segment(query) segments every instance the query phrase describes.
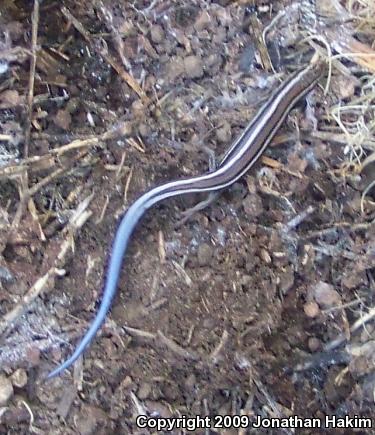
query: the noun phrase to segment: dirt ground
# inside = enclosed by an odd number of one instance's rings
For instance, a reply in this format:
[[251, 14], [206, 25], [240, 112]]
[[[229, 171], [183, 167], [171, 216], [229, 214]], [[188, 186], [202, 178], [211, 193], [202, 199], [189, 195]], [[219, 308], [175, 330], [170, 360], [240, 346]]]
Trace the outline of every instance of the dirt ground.
[[[107, 0], [39, 2], [2, 0], [0, 8], [0, 433], [79, 434], [150, 433], [135, 426], [137, 414], [163, 417], [233, 415], [276, 417], [373, 416], [375, 382], [374, 281], [375, 254], [374, 203], [371, 193], [373, 162], [374, 75], [353, 59], [337, 59], [325, 93], [328, 72], [308, 97], [292, 111], [263, 157], [251, 171], [209, 206], [180, 225], [183, 212], [205, 198], [194, 194], [166, 201], [152, 209], [138, 226], [126, 256], [117, 295], [107, 322], [75, 368], [45, 383], [44, 376], [70, 355], [91, 321], [100, 301], [110, 247], [121, 215], [145, 190], [166, 181], [208, 172], [210, 152], [219, 158], [286, 74], [309, 61], [315, 49], [306, 40], [311, 23], [305, 19], [304, 2], [278, 1], [141, 1]], [[349, 32], [370, 47], [375, 35], [365, 26], [358, 31], [343, 22], [335, 31]], [[232, 428], [200, 433], [259, 433], [263, 430]], [[264, 433], [295, 433], [290, 429], [264, 429]], [[354, 433], [353, 429], [338, 429], [329, 433]], [[306, 428], [298, 433], [318, 433]], [[324, 54], [324, 45], [314, 42]]]

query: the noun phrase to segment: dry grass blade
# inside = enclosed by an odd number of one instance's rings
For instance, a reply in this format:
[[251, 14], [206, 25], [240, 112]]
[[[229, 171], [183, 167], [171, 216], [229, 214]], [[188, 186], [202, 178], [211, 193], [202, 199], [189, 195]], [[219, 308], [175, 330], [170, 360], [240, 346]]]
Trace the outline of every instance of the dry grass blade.
[[39, 21], [39, 0], [34, 0], [34, 7], [32, 17], [32, 27], [31, 50], [31, 58], [29, 80], [29, 86], [27, 100], [28, 111], [26, 131], [25, 131], [24, 154], [24, 158], [27, 158], [29, 154], [29, 149], [31, 133], [33, 105], [34, 92], [35, 72], [37, 57], [37, 40]]
[[92, 194], [80, 203], [71, 218], [66, 231], [67, 232], [66, 239], [63, 241], [50, 269], [42, 276], [38, 278], [29, 290], [25, 294], [12, 310], [4, 315], [0, 322], [0, 334], [9, 333], [17, 320], [26, 310], [30, 309], [31, 304], [38, 298], [41, 293], [47, 289], [51, 290], [54, 286], [47, 286], [56, 275], [61, 275], [61, 267], [68, 253], [72, 248], [72, 242], [76, 233], [85, 223], [91, 215], [91, 212], [87, 210], [90, 203], [93, 198]]

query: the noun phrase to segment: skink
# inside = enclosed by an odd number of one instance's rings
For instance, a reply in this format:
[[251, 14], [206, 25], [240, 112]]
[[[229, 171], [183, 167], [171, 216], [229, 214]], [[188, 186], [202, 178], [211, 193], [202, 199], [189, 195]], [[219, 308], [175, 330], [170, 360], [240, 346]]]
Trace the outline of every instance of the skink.
[[304, 69], [299, 71], [280, 84], [269, 100], [264, 104], [243, 132], [234, 142], [226, 153], [215, 171], [199, 176], [170, 182], [154, 188], [145, 193], [132, 204], [123, 216], [114, 239], [101, 303], [95, 318], [71, 357], [50, 373], [47, 378], [52, 378], [71, 366], [83, 352], [93, 339], [103, 323], [109, 311], [116, 292], [123, 261], [132, 233], [143, 215], [149, 208], [163, 200], [183, 194], [198, 192], [210, 192], [222, 190], [239, 180], [254, 164], [259, 158], [294, 105], [313, 88], [323, 73], [325, 64], [320, 60], [310, 64]]

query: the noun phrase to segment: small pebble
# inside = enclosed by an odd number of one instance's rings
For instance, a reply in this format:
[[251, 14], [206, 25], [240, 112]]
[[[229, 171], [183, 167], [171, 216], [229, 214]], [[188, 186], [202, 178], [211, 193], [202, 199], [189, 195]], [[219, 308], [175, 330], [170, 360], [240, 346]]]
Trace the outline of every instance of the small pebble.
[[[10, 37], [10, 41], [14, 41], [20, 38], [24, 35], [25, 30], [23, 22], [16, 21], [12, 21], [7, 23], [6, 28], [6, 32], [8, 33]], [[6, 5], [8, 3], [6, 2], [2, 2]], [[8, 2], [9, 5], [13, 2]]]
[[7, 90], [0, 94], [0, 100], [3, 106], [6, 107], [14, 107], [21, 103], [22, 98], [20, 97], [19, 93], [15, 90]]
[[314, 266], [315, 258], [315, 252], [313, 246], [310, 244], [306, 244], [303, 246], [303, 250], [301, 258], [301, 265], [306, 272], [312, 270]]
[[305, 159], [300, 158], [298, 154], [297, 153], [293, 153], [288, 156], [288, 169], [295, 172], [304, 173], [307, 167], [308, 163], [309, 162]]
[[284, 271], [280, 274], [279, 279], [279, 288], [283, 295], [287, 294], [289, 290], [293, 287], [295, 279], [294, 272], [293, 268], [290, 266], [286, 267], [285, 267]]
[[219, 66], [222, 61], [222, 57], [221, 59], [220, 53], [213, 53], [208, 56], [205, 61], [206, 62], [206, 66], [209, 67], [211, 72], [212, 72], [214, 66]]
[[117, 125], [116, 129], [116, 133], [117, 133], [122, 136], [130, 136], [132, 132], [133, 126], [132, 122], [126, 121], [124, 121]]
[[216, 136], [219, 142], [227, 144], [230, 142], [231, 138], [231, 127], [229, 123], [225, 121], [224, 121], [221, 127], [216, 130]]
[[138, 29], [135, 29], [135, 25], [133, 21], [132, 20], [128, 20], [126, 21], [122, 21], [122, 24], [121, 21], [118, 30], [124, 37], [134, 36], [137, 32]]
[[226, 40], [227, 36], [227, 33], [225, 27], [217, 27], [215, 30], [215, 32], [212, 39], [212, 42], [217, 45], [223, 44]]
[[345, 273], [342, 278], [341, 283], [343, 287], [347, 289], [352, 290], [358, 287], [365, 282], [366, 282], [366, 275], [365, 271], [355, 271], [353, 274], [353, 271], [348, 272], [350, 273]]
[[203, 69], [203, 63], [201, 59], [197, 56], [192, 55], [185, 58], [184, 59], [184, 66], [185, 76], [189, 78], [197, 78], [202, 77], [204, 72]]
[[176, 57], [172, 57], [169, 62], [167, 70], [167, 75], [169, 80], [172, 81], [174, 80], [182, 74], [183, 74], [185, 70], [184, 61], [181, 57], [177, 56]]
[[163, 42], [163, 41], [165, 37], [164, 31], [161, 25], [153, 25], [151, 28], [151, 38], [152, 42], [159, 44], [159, 43]]
[[310, 351], [310, 352], [314, 353], [320, 350], [321, 348], [321, 342], [318, 338], [314, 337], [310, 337], [308, 340], [308, 347]]
[[216, 17], [220, 24], [219, 28], [221, 27], [229, 26], [231, 25], [233, 20], [231, 16], [231, 14], [229, 8], [221, 7], [216, 7], [214, 11]]
[[332, 90], [336, 95], [337, 93], [340, 100], [349, 98], [353, 97], [353, 96], [355, 92], [355, 88], [358, 84], [357, 79], [353, 79], [351, 76], [349, 77], [342, 76], [337, 78], [332, 86]]
[[239, 63], [239, 70], [243, 72], [249, 72], [254, 62], [255, 56], [255, 49], [253, 45], [252, 44], [244, 48], [240, 56]]
[[199, 32], [207, 28], [211, 22], [211, 18], [207, 11], [205, 10], [203, 10], [198, 16], [195, 22], [194, 26], [195, 30]]
[[23, 369], [19, 368], [21, 369], [17, 369], [11, 376], [12, 385], [18, 388], [23, 388], [26, 386], [28, 379], [27, 372]]
[[204, 243], [199, 246], [197, 255], [198, 257], [198, 261], [200, 266], [205, 266], [210, 264], [212, 259], [213, 253], [212, 247], [208, 244]]
[[8, 62], [1, 60], [0, 61], [0, 75], [1, 75], [7, 72], [9, 68], [9, 66]]
[[69, 385], [61, 391], [59, 401], [56, 408], [56, 414], [61, 418], [65, 420], [69, 414], [70, 411], [74, 401], [76, 397], [76, 392], [75, 388]]
[[13, 390], [13, 386], [10, 380], [6, 377], [2, 375], [0, 377], [0, 407], [2, 407], [6, 406], [12, 397], [14, 392]]
[[256, 194], [250, 194], [246, 196], [246, 197], [243, 201], [243, 205], [245, 213], [250, 217], [257, 217], [259, 216], [264, 212], [262, 200], [260, 196]]
[[136, 118], [141, 118], [144, 116], [145, 112], [145, 108], [143, 102], [139, 99], [133, 102], [131, 107], [132, 113]]
[[272, 262], [271, 256], [270, 255], [266, 249], [262, 248], [260, 251], [260, 258], [267, 264], [271, 264]]
[[145, 138], [151, 136], [152, 133], [150, 127], [146, 124], [143, 123], [138, 126], [138, 131], [141, 136], [141, 137]]
[[331, 308], [335, 306], [339, 306], [341, 303], [341, 298], [338, 292], [334, 290], [333, 286], [320, 280], [316, 285], [313, 290], [314, 299], [320, 307], [324, 309]]
[[319, 315], [320, 311], [319, 307], [317, 303], [313, 301], [310, 301], [305, 304], [303, 308], [305, 313], [308, 317], [313, 318], [317, 317]]
[[177, 388], [176, 384], [172, 383], [171, 384], [167, 383], [163, 386], [163, 395], [167, 402], [167, 403], [171, 403], [173, 401], [177, 400], [177, 398], [179, 394], [178, 388]]
[[149, 383], [143, 382], [140, 386], [138, 390], [137, 395], [138, 399], [143, 400], [148, 399], [150, 395], [151, 391], [151, 386]]
[[[287, 268], [288, 264], [288, 253], [283, 251], [273, 251], [272, 254], [273, 261], [276, 266], [284, 268]], [[271, 243], [269, 246], [270, 250], [271, 248]]]
[[239, 354], [236, 353], [234, 360], [235, 367], [240, 370], [248, 370], [251, 366], [251, 364], [249, 360], [246, 356]]
[[5, 283], [9, 283], [14, 281], [15, 279], [14, 275], [12, 273], [7, 267], [0, 265], [0, 281]]
[[71, 124], [72, 120], [71, 114], [66, 110], [60, 109], [55, 116], [53, 120], [55, 124], [59, 127], [64, 130], [68, 130]]
[[[30, 367], [34, 367], [39, 365], [40, 363], [40, 354], [41, 354], [40, 350], [36, 347], [31, 347], [27, 349], [26, 353], [26, 357]], [[61, 353], [59, 350], [58, 355], [58, 360], [61, 356]], [[55, 355], [54, 351], [53, 354]]]

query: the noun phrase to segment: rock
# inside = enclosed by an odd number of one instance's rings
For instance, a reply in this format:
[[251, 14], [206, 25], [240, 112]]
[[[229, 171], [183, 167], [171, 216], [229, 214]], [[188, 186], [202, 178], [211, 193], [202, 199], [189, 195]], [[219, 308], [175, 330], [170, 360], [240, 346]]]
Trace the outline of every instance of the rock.
[[282, 294], [284, 294], [284, 295], [293, 287], [295, 278], [294, 275], [294, 271], [292, 266], [287, 266], [280, 275], [279, 278], [279, 288]]
[[4, 407], [7, 406], [14, 393], [13, 386], [11, 382], [8, 378], [1, 374], [0, 379], [0, 407]]
[[219, 142], [222, 143], [228, 144], [230, 142], [231, 138], [231, 127], [229, 123], [225, 121], [224, 121], [221, 127], [216, 130], [216, 136]]
[[144, 382], [142, 382], [138, 390], [137, 396], [139, 400], [144, 400], [149, 398], [151, 391], [151, 384]]
[[36, 347], [32, 346], [26, 350], [26, 354], [27, 360], [31, 368], [39, 365], [40, 363], [40, 350]]
[[22, 102], [22, 98], [16, 90], [6, 90], [0, 94], [1, 107], [7, 108], [14, 107], [18, 105]]
[[219, 67], [222, 61], [221, 55], [218, 53], [212, 53], [205, 59], [206, 67], [209, 67], [211, 74], [213, 71], [213, 67]]
[[211, 262], [212, 257], [213, 253], [212, 247], [208, 244], [204, 243], [199, 246], [197, 255], [198, 257], [198, 261], [200, 266], [205, 266], [210, 264]]
[[55, 124], [59, 127], [64, 130], [68, 130], [71, 124], [72, 119], [70, 114], [67, 110], [59, 109], [53, 120]]
[[184, 61], [181, 57], [177, 56], [170, 58], [170, 60], [167, 69], [167, 74], [169, 81], [173, 81], [178, 77], [183, 74], [185, 70]]
[[237, 369], [242, 371], [249, 370], [251, 366], [251, 364], [248, 358], [242, 354], [236, 353], [235, 355], [234, 362], [235, 366]]
[[138, 127], [138, 131], [140, 135], [142, 138], [146, 138], [150, 136], [152, 133], [150, 128], [147, 124], [143, 123], [141, 123]]
[[203, 63], [200, 57], [192, 55], [184, 58], [184, 68], [185, 76], [189, 78], [197, 78], [202, 77], [204, 72], [203, 69]]
[[347, 346], [347, 350], [351, 356], [350, 361], [348, 368], [350, 373], [356, 378], [362, 377], [368, 374], [374, 373], [375, 367], [375, 340], [370, 340], [365, 343], [361, 344], [352, 344]]
[[152, 42], [159, 44], [162, 43], [165, 37], [165, 34], [163, 29], [162, 26], [156, 24], [151, 27], [151, 38]]
[[272, 259], [270, 255], [266, 249], [262, 248], [261, 247], [260, 253], [259, 255], [263, 262], [267, 263], [265, 264], [270, 264], [272, 263]]
[[332, 84], [332, 91], [341, 99], [339, 100], [351, 98], [354, 95], [356, 86], [359, 84], [357, 78], [353, 79], [350, 75], [350, 77], [342, 76], [343, 77], [338, 77], [334, 84]]
[[255, 56], [255, 49], [253, 45], [254, 44], [250, 44], [244, 48], [240, 56], [239, 63], [239, 70], [243, 72], [249, 72], [254, 62]]
[[260, 196], [256, 194], [249, 194], [243, 201], [243, 205], [245, 213], [250, 217], [254, 218], [260, 216], [263, 212], [263, 205], [262, 200]]
[[[10, 283], [15, 281], [15, 278], [11, 271], [5, 265], [3, 266], [0, 262], [0, 281], [4, 283]], [[1, 223], [0, 225], [0, 229], [2, 229], [1, 227]], [[0, 260], [1, 262], [1, 258]]]
[[[272, 237], [270, 241], [269, 249], [272, 253], [273, 264], [278, 267], [282, 269], [284, 273], [280, 276], [280, 279], [283, 279], [283, 276], [285, 273], [290, 275], [290, 271], [288, 270], [291, 266], [289, 265], [288, 252], [283, 251], [273, 250], [271, 243], [272, 239]], [[278, 250], [278, 247], [274, 248]], [[294, 268], [292, 271], [294, 272]]]
[[18, 388], [24, 388], [27, 384], [28, 379], [27, 372], [23, 369], [19, 368], [21, 369], [17, 369], [11, 376], [12, 385]]
[[167, 403], [175, 402], [177, 399], [179, 395], [179, 389], [175, 383], [165, 383], [162, 388], [163, 396]]
[[138, 99], [133, 102], [131, 107], [132, 113], [132, 115], [136, 118], [143, 118], [145, 114], [145, 108], [143, 103], [142, 100]]
[[319, 305], [314, 301], [310, 301], [305, 304], [303, 308], [305, 313], [308, 317], [313, 318], [317, 317], [320, 313]]
[[58, 404], [56, 410], [56, 414], [60, 417], [65, 420], [68, 416], [74, 401], [77, 395], [76, 389], [72, 386], [74, 385], [69, 385], [62, 391], [59, 403]]
[[349, 271], [345, 273], [344, 274], [341, 281], [342, 286], [347, 289], [352, 290], [358, 287], [364, 283], [366, 282], [366, 272], [364, 271]]
[[227, 33], [225, 27], [217, 27], [215, 30], [215, 32], [212, 39], [213, 44], [219, 45], [224, 43], [225, 42], [227, 37]]
[[229, 8], [228, 8], [217, 6], [215, 9], [215, 15], [218, 21], [222, 27], [229, 26], [231, 25], [233, 20], [231, 16], [231, 14]]
[[334, 306], [337, 306], [341, 304], [341, 297], [338, 292], [334, 290], [333, 286], [320, 280], [316, 285], [313, 290], [313, 296], [318, 305], [324, 309], [331, 308]]
[[288, 169], [295, 172], [304, 173], [308, 165], [308, 161], [305, 159], [300, 158], [300, 156], [296, 153], [291, 153], [288, 157]]
[[318, 338], [314, 337], [310, 337], [308, 340], [308, 347], [311, 353], [314, 353], [320, 350], [321, 348], [321, 342]]
[[116, 127], [115, 131], [116, 135], [121, 136], [129, 136], [132, 134], [133, 128], [133, 123], [128, 121], [121, 121]]
[[189, 38], [188, 38], [183, 30], [175, 28], [173, 32], [173, 35], [179, 44], [185, 49], [186, 55], [190, 55], [191, 51], [191, 42]]
[[211, 18], [207, 11], [205, 10], [203, 10], [198, 16], [195, 22], [194, 27], [197, 32], [199, 32], [205, 29], [209, 26], [211, 22]]

